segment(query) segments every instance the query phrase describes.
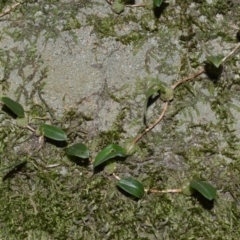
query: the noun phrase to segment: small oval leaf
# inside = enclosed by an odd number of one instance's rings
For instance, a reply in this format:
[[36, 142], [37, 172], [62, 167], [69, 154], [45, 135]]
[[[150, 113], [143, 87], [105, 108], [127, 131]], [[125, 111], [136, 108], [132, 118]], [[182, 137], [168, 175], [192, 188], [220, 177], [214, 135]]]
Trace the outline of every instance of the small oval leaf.
[[216, 197], [216, 190], [213, 186], [206, 182], [202, 181], [192, 180], [190, 183], [190, 187], [196, 190], [206, 198], [211, 201], [212, 200]]
[[222, 55], [219, 55], [215, 56], [211, 56], [207, 57], [207, 60], [211, 63], [217, 68], [219, 68], [222, 63], [223, 57]]
[[24, 117], [24, 110], [22, 106], [22, 105], [15, 101], [7, 97], [1, 97], [1, 101], [16, 115], [21, 118], [22, 117]]
[[98, 154], [95, 159], [93, 165], [94, 168], [98, 166], [106, 161], [115, 157], [126, 157], [126, 150], [118, 145], [116, 144], [111, 144], [106, 147], [99, 153]]
[[46, 137], [57, 141], [65, 141], [67, 140], [67, 136], [65, 132], [61, 129], [51, 125], [45, 124], [41, 124], [39, 128], [39, 130], [41, 133], [42, 134]]
[[122, 179], [117, 182], [117, 186], [119, 187], [128, 193], [137, 198], [141, 198], [144, 194], [144, 188], [142, 184], [142, 183], [137, 180], [130, 178], [124, 178], [126, 179]]
[[70, 156], [75, 156], [81, 158], [89, 158], [89, 151], [87, 147], [86, 146], [86, 145], [80, 143], [76, 143], [78, 144], [75, 144], [65, 149], [65, 153]]

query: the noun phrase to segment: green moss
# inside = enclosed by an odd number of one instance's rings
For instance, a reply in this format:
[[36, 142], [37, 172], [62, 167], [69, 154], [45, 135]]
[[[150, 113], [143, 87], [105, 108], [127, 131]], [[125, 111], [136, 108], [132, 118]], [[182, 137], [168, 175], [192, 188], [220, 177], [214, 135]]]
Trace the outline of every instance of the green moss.
[[[179, 188], [185, 179], [199, 179], [209, 181], [220, 190], [213, 209], [206, 210], [199, 199], [178, 194], [146, 194], [142, 200], [135, 202], [117, 190], [113, 180], [101, 173], [92, 174], [91, 165], [87, 166], [69, 161], [60, 147], [47, 142], [40, 148], [38, 136], [15, 126], [14, 120], [1, 111], [0, 146], [0, 173], [3, 178], [13, 164], [26, 159], [28, 164], [0, 184], [1, 196], [0, 212], [2, 213], [0, 237], [4, 239], [100, 239], [106, 236], [110, 239], [161, 239], [162, 237], [170, 239], [192, 239], [197, 238], [222, 239], [223, 233], [226, 239], [239, 239], [239, 165], [239, 137], [234, 124], [238, 122], [233, 111], [240, 111], [234, 100], [239, 100], [238, 57], [233, 57], [224, 64], [227, 75], [222, 76], [219, 82], [214, 83], [205, 77], [200, 77], [198, 82], [188, 82], [177, 88], [169, 110], [162, 122], [139, 142], [139, 151], [117, 167], [116, 173], [120, 176], [131, 175], [142, 181], [146, 187], [160, 189]], [[220, 1], [214, 1], [213, 6], [204, 1], [187, 1], [177, 2], [177, 6], [169, 5], [163, 12], [159, 20], [153, 19], [153, 26], [150, 19], [152, 12], [146, 9], [132, 10], [119, 16], [111, 15], [105, 17], [89, 16], [88, 23], [93, 25], [93, 30], [100, 38], [113, 37], [123, 43], [139, 46], [153, 36], [157, 45], [146, 53], [146, 67], [151, 75], [150, 61], [159, 62], [159, 72], [171, 76], [177, 72], [179, 78], [189, 75], [200, 65], [199, 59], [202, 53], [209, 50], [200, 44], [220, 36], [222, 40], [222, 45], [232, 40], [230, 27], [219, 31], [220, 25], [213, 24], [212, 16], [221, 13], [229, 22], [231, 17], [239, 19], [239, 13], [230, 14], [230, 5]], [[0, 49], [0, 61], [3, 72], [1, 83], [4, 92], [8, 89], [10, 74], [16, 70], [22, 81], [16, 92], [16, 99], [26, 98], [26, 103], [30, 108], [29, 117], [46, 117], [48, 109], [48, 100], [44, 99], [39, 105], [34, 105], [32, 99], [44, 90], [44, 80], [47, 76], [47, 69], [42, 68], [44, 63], [36, 50], [40, 28], [46, 31], [44, 42], [51, 38], [57, 39], [63, 30], [73, 30], [80, 27], [76, 14], [83, 5], [65, 4], [60, 1], [46, 1], [42, 3], [24, 5], [11, 16], [15, 18], [3, 31], [1, 38], [7, 35], [15, 41], [26, 41], [30, 44], [24, 49]], [[112, 142], [120, 143], [129, 136], [125, 128], [127, 121], [130, 127], [138, 128], [140, 132], [144, 127], [142, 123], [143, 95], [155, 77], [151, 76], [146, 79], [138, 79], [135, 92], [126, 97], [124, 92], [116, 96], [108, 89], [109, 98], [123, 106], [109, 130], [101, 132], [92, 140], [84, 130], [84, 123], [92, 120], [91, 116], [75, 109], [66, 112], [60, 120], [52, 113], [51, 120], [55, 119], [56, 123], [65, 127], [71, 142], [80, 139], [96, 152]], [[169, 59], [176, 46], [172, 44], [171, 38], [180, 28], [182, 32], [182, 48], [179, 54], [182, 59], [181, 66], [171, 66]], [[208, 104], [214, 117], [214, 122], [206, 122], [199, 109], [197, 103]], [[117, 29], [125, 26], [131, 22], [141, 27], [123, 36], [118, 36]], [[153, 110], [153, 114], [149, 114], [150, 122], [155, 120], [162, 111], [158, 101]], [[20, 13], [25, 24], [18, 28], [14, 28]], [[26, 86], [34, 79], [36, 83], [31, 93]], [[194, 14], [206, 16], [209, 21], [201, 22]], [[29, 76], [23, 75], [26, 66], [33, 70]], [[43, 10], [43, 14], [38, 20], [36, 13]], [[43, 120], [34, 120], [34, 124], [39, 125]], [[195, 7], [187, 11], [190, 4]], [[61, 164], [52, 168], [52, 164]], [[181, 12], [178, 16], [175, 9]]]
[[112, 37], [116, 36], [115, 29], [114, 31], [114, 27], [117, 23], [117, 20], [112, 16], [111, 15], [103, 18], [101, 18], [95, 15], [90, 15], [92, 16], [88, 16], [87, 19], [89, 25], [93, 25], [94, 27], [94, 31], [97, 35], [99, 38], [108, 37], [112, 36]]
[[69, 31], [74, 29], [78, 29], [81, 28], [81, 24], [76, 17], [77, 16], [72, 16], [68, 18], [66, 23], [64, 27], [63, 26], [63, 31]]
[[127, 45], [133, 42], [135, 46], [141, 41], [145, 39], [144, 35], [139, 32], [134, 32], [134, 31], [126, 35], [120, 36], [116, 39], [119, 41], [126, 45]]

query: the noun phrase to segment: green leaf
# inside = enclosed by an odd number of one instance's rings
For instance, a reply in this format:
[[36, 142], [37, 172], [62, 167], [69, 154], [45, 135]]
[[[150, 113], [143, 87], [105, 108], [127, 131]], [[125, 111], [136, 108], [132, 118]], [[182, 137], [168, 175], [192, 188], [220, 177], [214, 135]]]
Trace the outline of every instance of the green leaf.
[[76, 143], [78, 144], [75, 144], [65, 149], [65, 153], [70, 156], [75, 156], [81, 158], [89, 158], [89, 151], [86, 146], [86, 145], [80, 143]]
[[16, 115], [21, 118], [22, 117], [24, 117], [24, 110], [22, 106], [22, 105], [15, 101], [7, 97], [1, 97], [1, 101]]
[[61, 129], [51, 125], [45, 124], [41, 124], [39, 128], [40, 133], [44, 135], [45, 137], [58, 141], [65, 141], [67, 140], [67, 136], [65, 132]]
[[106, 147], [99, 153], [98, 154], [95, 159], [93, 165], [94, 168], [107, 161], [108, 160], [118, 156], [119, 157], [126, 157], [126, 150], [118, 145], [116, 144], [111, 144]]
[[213, 200], [216, 196], [216, 190], [213, 186], [206, 182], [202, 181], [200, 181], [192, 180], [190, 183], [190, 187], [196, 190], [206, 198], [209, 200]]
[[117, 182], [117, 186], [118, 186], [125, 191], [133, 196], [137, 198], [141, 198], [144, 194], [144, 188], [142, 184], [142, 183], [137, 180], [130, 178], [124, 178], [126, 179], [122, 179]]
[[223, 57], [222, 55], [219, 55], [215, 56], [211, 56], [207, 57], [207, 60], [211, 63], [217, 68], [219, 68], [222, 63]]
[[153, 0], [153, 2], [156, 7], [160, 7], [163, 2], [163, 0]]

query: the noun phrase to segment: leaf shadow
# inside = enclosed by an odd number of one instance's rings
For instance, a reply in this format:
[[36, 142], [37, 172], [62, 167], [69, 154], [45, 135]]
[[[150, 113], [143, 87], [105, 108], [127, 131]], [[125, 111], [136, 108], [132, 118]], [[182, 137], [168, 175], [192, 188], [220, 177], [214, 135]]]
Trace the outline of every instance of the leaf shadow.
[[16, 117], [18, 116], [14, 113], [4, 104], [2, 107], [2, 111], [9, 115], [10, 116], [14, 119], [18, 118]]
[[211, 63], [207, 62], [206, 62], [204, 67], [205, 71], [206, 74], [213, 83], [217, 83], [220, 79], [221, 76], [223, 72], [223, 65], [220, 65], [218, 68]]
[[127, 157], [127, 156], [125, 157], [115, 157], [108, 160], [94, 168], [94, 174], [96, 174], [104, 170], [104, 168], [107, 164], [108, 162], [114, 159], [116, 162], [123, 161], [125, 161]]
[[125, 0], [125, 4], [132, 5], [136, 4], [136, 1], [134, 0]]
[[160, 18], [163, 12], [169, 5], [169, 3], [164, 2], [159, 6], [161, 7], [157, 7], [155, 6], [153, 10], [154, 15], [156, 18]]
[[22, 170], [22, 168], [26, 166], [27, 162], [28, 161], [24, 161], [22, 162], [9, 171], [8, 170], [7, 174], [4, 175], [2, 179], [3, 182], [10, 178], [13, 178], [15, 174]]
[[87, 167], [89, 164], [89, 158], [82, 158], [75, 156], [71, 156], [67, 155], [67, 158], [72, 162], [79, 166]]
[[209, 200], [206, 198], [201, 194], [197, 191], [195, 191], [192, 195], [193, 198], [198, 201], [203, 208], [207, 210], [212, 210], [214, 206], [214, 202], [216, 201], [212, 200]]
[[46, 143], [50, 143], [52, 145], [56, 146], [58, 148], [64, 148], [68, 146], [66, 145], [68, 145], [66, 141], [59, 141], [51, 139], [46, 137], [45, 139]]
[[146, 113], [148, 108], [158, 100], [160, 96], [159, 92], [158, 94], [154, 94], [153, 96], [149, 97], [147, 103], [145, 113], [143, 117], [143, 121], [144, 125], [147, 125]]

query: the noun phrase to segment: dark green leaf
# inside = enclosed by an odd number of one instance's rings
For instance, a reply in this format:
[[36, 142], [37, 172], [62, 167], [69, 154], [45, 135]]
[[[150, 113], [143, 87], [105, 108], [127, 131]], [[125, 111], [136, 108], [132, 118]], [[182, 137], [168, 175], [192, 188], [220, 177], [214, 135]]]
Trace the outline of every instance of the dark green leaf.
[[196, 190], [206, 198], [209, 200], [213, 200], [216, 196], [216, 190], [213, 186], [206, 182], [202, 181], [200, 181], [192, 180], [190, 183], [190, 187]]
[[7, 97], [1, 97], [1, 101], [16, 115], [21, 118], [22, 117], [24, 117], [24, 110], [22, 106], [22, 105], [15, 101]]
[[126, 179], [122, 179], [117, 182], [117, 186], [118, 186], [125, 191], [133, 196], [137, 198], [141, 198], [144, 194], [144, 188], [142, 184], [142, 183], [137, 180], [130, 178], [124, 178]]
[[40, 124], [39, 130], [41, 133], [42, 134], [46, 137], [57, 141], [65, 141], [67, 140], [67, 136], [65, 132], [61, 129], [51, 125], [46, 124], [42, 124], [41, 126]]
[[118, 145], [116, 144], [111, 144], [106, 147], [99, 153], [98, 154], [95, 159], [93, 164], [94, 168], [98, 166], [108, 160], [118, 156], [119, 157], [126, 157], [126, 150]]
[[81, 158], [89, 158], [89, 151], [86, 146], [86, 145], [80, 143], [76, 143], [78, 144], [75, 144], [65, 149], [65, 153], [70, 156], [75, 156]]
[[218, 67], [222, 64], [223, 56], [221, 55], [217, 55], [219, 56], [211, 56], [207, 57], [207, 60], [211, 63], [217, 68], [220, 68]]
[[153, 0], [153, 2], [156, 7], [160, 7], [163, 2], [163, 0]]

